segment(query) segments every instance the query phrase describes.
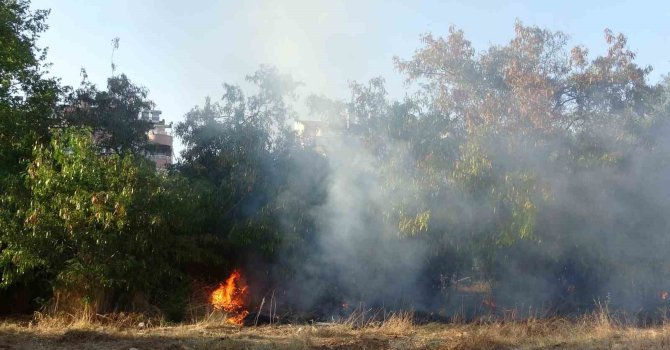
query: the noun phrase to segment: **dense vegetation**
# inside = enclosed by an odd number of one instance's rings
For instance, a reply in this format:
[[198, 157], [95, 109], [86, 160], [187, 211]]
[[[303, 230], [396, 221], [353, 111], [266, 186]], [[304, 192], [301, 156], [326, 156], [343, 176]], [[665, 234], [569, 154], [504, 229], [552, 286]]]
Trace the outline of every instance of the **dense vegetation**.
[[[284, 309], [330, 312], [349, 302], [451, 312], [456, 304], [456, 281], [467, 279], [486, 283], [485, 300], [473, 303], [471, 312], [496, 311], [495, 303], [506, 308], [538, 307], [559, 312], [584, 311], [600, 299], [622, 309], [654, 311], [665, 303], [670, 274], [668, 222], [670, 165], [668, 135], [670, 83], [649, 83], [650, 68], [638, 66], [624, 36], [605, 31], [607, 53], [590, 58], [586, 47], [569, 48], [564, 34], [516, 23], [513, 40], [477, 53], [462, 31], [451, 29], [445, 37], [422, 36], [423, 44], [410, 59], [395, 58], [395, 65], [414, 91], [401, 101], [389, 101], [382, 78], [351, 84], [351, 98], [345, 102], [318, 95], [307, 97], [309, 116], [299, 116], [294, 109], [300, 83], [265, 65], [246, 79], [255, 87], [250, 93], [227, 83], [222, 99], [192, 109], [175, 128], [185, 147], [178, 164], [162, 173], [142, 156], [150, 126], [137, 118], [141, 111], [151, 106], [147, 92], [123, 75], [109, 77], [104, 91], [85, 80], [76, 90], [48, 77], [45, 53], [35, 42], [46, 27], [47, 11], [32, 11], [27, 0], [0, 2], [0, 261], [3, 310], [24, 311], [41, 307], [84, 308], [98, 312], [158, 310], [178, 320], [198, 288], [218, 283], [234, 268], [242, 268], [257, 300], [275, 290]], [[307, 140], [294, 132], [289, 124], [296, 119], [319, 119], [323, 136]]]

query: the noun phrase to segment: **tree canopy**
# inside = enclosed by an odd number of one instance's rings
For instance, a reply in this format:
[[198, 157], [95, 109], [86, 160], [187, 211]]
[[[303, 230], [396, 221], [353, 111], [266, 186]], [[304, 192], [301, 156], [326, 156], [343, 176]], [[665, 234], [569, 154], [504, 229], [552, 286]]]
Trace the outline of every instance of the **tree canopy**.
[[[616, 308], [657, 312], [667, 303], [657, 295], [668, 288], [668, 211], [670, 80], [650, 82], [651, 67], [640, 67], [624, 35], [604, 30], [605, 53], [595, 55], [583, 46], [568, 47], [568, 35], [517, 22], [510, 42], [476, 51], [464, 32], [452, 26], [444, 37], [432, 33], [421, 36], [421, 45], [410, 58], [394, 58], [397, 70], [416, 91], [397, 101], [389, 97], [383, 76], [350, 84], [350, 98], [339, 100], [320, 94], [306, 96], [304, 114], [299, 95], [301, 84], [272, 66], [262, 66], [246, 78], [249, 89], [225, 82], [221, 98], [208, 98], [188, 112], [174, 130], [185, 147], [174, 167], [159, 172], [144, 155], [151, 124], [139, 116], [153, 107], [148, 90], [121, 74], [110, 77], [102, 91], [86, 78], [76, 89], [47, 76], [46, 51], [36, 45], [39, 35], [45, 31], [48, 11], [30, 9], [28, 0], [0, 1], [0, 285], [4, 291], [30, 289], [33, 309], [57, 305], [53, 300], [70, 300], [74, 306], [97, 312], [159, 309], [171, 319], [180, 319], [192, 301], [235, 269], [243, 271], [250, 285], [250, 305], [276, 292], [286, 310], [317, 313], [319, 317], [338, 314], [349, 301], [449, 314], [457, 309], [472, 317], [481, 312], [498, 312], [493, 301], [510, 308], [540, 307], [553, 312], [582, 312], [594, 307], [593, 301], [606, 299]], [[469, 303], [463, 306], [464, 280], [480, 282]], [[291, 128], [294, 122], [304, 123], [302, 132]]]

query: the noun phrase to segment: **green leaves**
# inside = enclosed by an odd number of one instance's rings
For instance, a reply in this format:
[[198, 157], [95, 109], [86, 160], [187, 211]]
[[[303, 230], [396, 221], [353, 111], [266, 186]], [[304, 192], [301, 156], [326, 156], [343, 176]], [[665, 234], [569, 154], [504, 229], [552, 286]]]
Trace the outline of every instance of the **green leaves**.
[[149, 292], [162, 289], [161, 278], [180, 276], [185, 263], [196, 259], [200, 248], [182, 237], [194, 237], [187, 222], [194, 211], [180, 210], [191, 205], [190, 191], [176, 178], [156, 173], [154, 167], [147, 160], [130, 155], [99, 155], [94, 145], [91, 129], [68, 128], [55, 131], [50, 144], [35, 147], [33, 160], [28, 167], [25, 180], [31, 201], [23, 203], [21, 212], [22, 224], [2, 236], [0, 263], [4, 271], [2, 285], [6, 287], [42, 274], [47, 276], [53, 288], [64, 291], [85, 286], [92, 299], [102, 289]]
[[87, 127], [92, 129], [97, 139], [96, 146], [118, 154], [125, 153], [139, 154], [147, 146], [147, 133], [151, 128], [151, 122], [139, 118], [140, 112], [151, 109], [152, 104], [147, 98], [147, 90], [132, 83], [124, 74], [118, 76], [110, 77], [107, 81], [107, 90], [100, 91], [90, 81], [84, 80], [79, 88], [69, 94], [66, 101], [68, 105], [61, 112], [61, 117], [71, 126]]
[[28, 1], [19, 0], [17, 1], [3, 1], [0, 5], [0, 192], [4, 191], [2, 180], [23, 170], [24, 161], [30, 157], [31, 149], [36, 142], [44, 142], [48, 137], [48, 128], [58, 123], [52, 117], [54, 108], [60, 96], [61, 90], [56, 79], [45, 78], [44, 50], [35, 46], [40, 34], [46, 29], [45, 21], [48, 14], [46, 10], [30, 11]]

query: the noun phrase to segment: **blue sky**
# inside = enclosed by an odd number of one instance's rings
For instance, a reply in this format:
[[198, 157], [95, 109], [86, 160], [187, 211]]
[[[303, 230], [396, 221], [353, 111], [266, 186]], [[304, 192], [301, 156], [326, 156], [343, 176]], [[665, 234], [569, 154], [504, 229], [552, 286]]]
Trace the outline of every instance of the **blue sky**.
[[670, 22], [670, 1], [479, 1], [370, 1], [268, 0], [231, 1], [195, 0], [33, 0], [33, 8], [52, 8], [48, 32], [42, 37], [41, 45], [50, 47], [48, 60], [53, 63], [52, 73], [69, 85], [79, 84], [81, 67], [86, 68], [91, 80], [102, 86], [110, 73], [111, 38], [120, 37], [120, 47], [115, 56], [117, 71], [125, 73], [135, 82], [149, 89], [151, 98], [169, 121], [179, 121], [188, 110], [204, 101], [206, 95], [218, 100], [222, 93], [221, 83], [243, 83], [244, 76], [253, 72], [262, 64], [273, 64], [306, 84], [300, 91], [302, 98], [314, 92], [341, 98], [348, 96], [347, 84], [349, 80], [364, 81], [381, 74], [387, 79], [389, 92], [394, 98], [404, 95], [402, 77], [393, 69], [392, 56], [409, 57], [420, 46], [419, 35], [428, 32], [444, 36], [451, 24], [463, 30], [477, 49], [506, 42], [513, 36], [514, 21], [518, 19], [525, 23], [562, 31], [571, 36], [573, 44], [582, 44], [589, 48], [592, 56], [604, 50], [603, 30], [607, 28], [626, 34], [640, 64], [653, 66], [652, 80], [670, 72]]

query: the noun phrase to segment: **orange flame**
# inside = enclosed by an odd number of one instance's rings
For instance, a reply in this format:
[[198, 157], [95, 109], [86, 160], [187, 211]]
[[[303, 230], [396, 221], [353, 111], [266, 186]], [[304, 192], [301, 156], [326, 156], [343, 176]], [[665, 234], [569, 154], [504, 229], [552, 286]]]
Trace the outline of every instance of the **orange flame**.
[[249, 313], [245, 307], [245, 303], [247, 295], [247, 286], [241, 277], [239, 270], [234, 270], [224, 283], [221, 283], [212, 293], [210, 297], [211, 304], [215, 310], [221, 310], [227, 313], [227, 322], [237, 325], [242, 325], [244, 319]]
[[663, 290], [660, 294], [662, 300], [667, 300], [669, 296], [669, 293], [667, 291]]

